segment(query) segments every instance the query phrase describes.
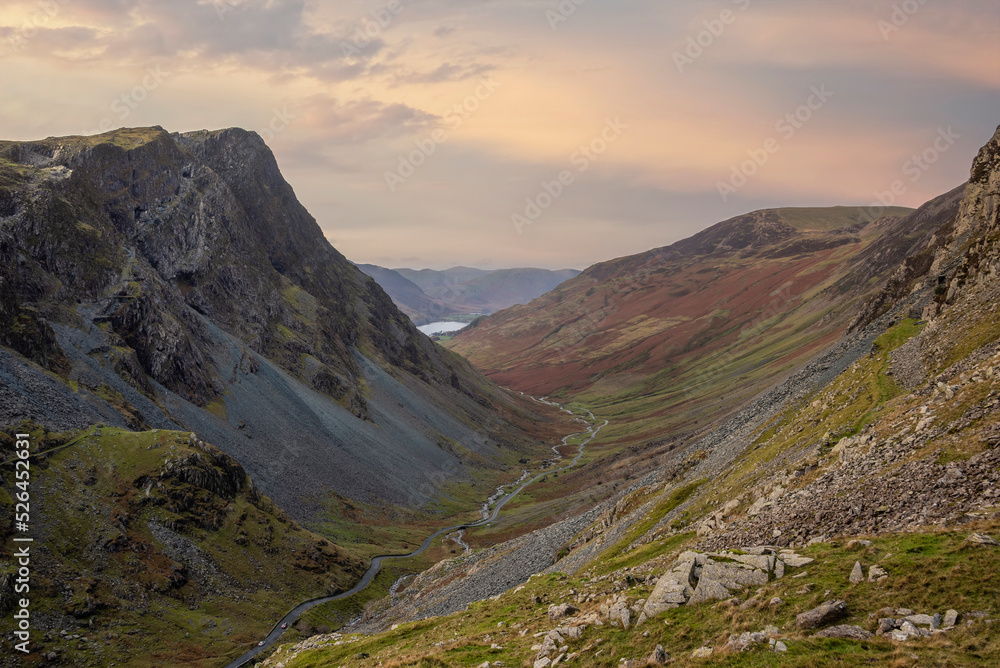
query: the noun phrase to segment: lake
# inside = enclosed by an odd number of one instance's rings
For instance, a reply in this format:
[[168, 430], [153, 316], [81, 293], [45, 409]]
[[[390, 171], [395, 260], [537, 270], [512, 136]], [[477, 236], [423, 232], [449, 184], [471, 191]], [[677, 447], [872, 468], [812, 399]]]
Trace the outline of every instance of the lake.
[[466, 327], [469, 323], [450, 321], [441, 321], [417, 327], [420, 331], [429, 336], [437, 333], [454, 332]]

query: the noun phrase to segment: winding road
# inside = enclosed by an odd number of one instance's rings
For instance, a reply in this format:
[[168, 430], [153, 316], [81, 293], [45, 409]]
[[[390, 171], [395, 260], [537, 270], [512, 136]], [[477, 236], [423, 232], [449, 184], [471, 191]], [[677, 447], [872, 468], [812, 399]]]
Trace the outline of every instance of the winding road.
[[[369, 569], [353, 588], [339, 594], [312, 599], [301, 603], [279, 620], [263, 640], [263, 644], [254, 648], [227, 665], [226, 668], [238, 668], [246, 665], [263, 652], [269, 649], [301, 615], [312, 608], [328, 602], [344, 599], [363, 591], [373, 580], [379, 572], [384, 561], [388, 559], [402, 559], [419, 555], [429, 548], [435, 539], [445, 534], [485, 525], [495, 520], [502, 508], [528, 486], [550, 474], [565, 471], [575, 466], [583, 454], [585, 446], [596, 438], [601, 429], [609, 423], [605, 420], [601, 425], [595, 425], [596, 419], [590, 411], [582, 409], [587, 415], [589, 422], [580, 417], [576, 419], [588, 426], [586, 432], [578, 432], [564, 437], [561, 444], [552, 448], [557, 456], [545, 462], [542, 467], [563, 458], [559, 448], [567, 447], [569, 439], [585, 434], [586, 438], [580, 443], [577, 454], [569, 464], [561, 468], [546, 470], [523, 482], [512, 491], [496, 500], [497, 494], [490, 498], [495, 501], [491, 509], [490, 502], [484, 505], [482, 520], [442, 528], [427, 537], [418, 549], [406, 554], [388, 554], [373, 557]], [[530, 397], [535, 401], [559, 408], [570, 415], [578, 415], [561, 405], [542, 398]], [[504, 486], [500, 486], [497, 493], [502, 493]]]

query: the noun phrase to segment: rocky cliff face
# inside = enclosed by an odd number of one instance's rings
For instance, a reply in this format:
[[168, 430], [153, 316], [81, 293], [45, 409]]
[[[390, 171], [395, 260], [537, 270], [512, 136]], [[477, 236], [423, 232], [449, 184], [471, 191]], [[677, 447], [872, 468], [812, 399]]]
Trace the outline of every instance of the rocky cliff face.
[[[497, 468], [527, 446], [525, 432], [512, 423], [528, 416], [526, 406], [504, 396], [462, 359], [439, 348], [418, 332], [379, 287], [335, 250], [284, 180], [272, 154], [258, 135], [238, 129], [171, 134], [158, 127], [121, 130], [94, 137], [63, 137], [30, 142], [0, 142], [0, 343], [15, 353], [0, 355], [0, 394], [11, 399], [0, 408], [0, 425], [28, 419], [56, 428], [75, 428], [99, 421], [135, 428], [152, 427], [193, 429], [241, 461], [266, 491], [295, 513], [317, 513], [330, 491], [368, 502], [423, 505], [449, 480], [463, 477], [469, 464]], [[302, 500], [307, 496], [317, 499], [308, 509]], [[41, 374], [35, 364], [58, 375]]]

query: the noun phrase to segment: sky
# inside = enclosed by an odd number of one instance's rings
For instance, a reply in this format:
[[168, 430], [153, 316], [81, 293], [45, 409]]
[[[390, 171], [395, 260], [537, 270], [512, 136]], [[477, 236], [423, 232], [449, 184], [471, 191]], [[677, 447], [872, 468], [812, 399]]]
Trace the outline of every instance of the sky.
[[0, 6], [0, 138], [25, 140], [155, 125], [177, 132], [238, 126], [259, 132], [273, 150], [283, 174], [334, 245], [351, 260], [390, 267], [445, 268], [450, 266], [575, 268], [673, 243], [730, 216], [766, 207], [861, 205], [876, 213], [882, 203], [914, 207], [966, 181], [972, 160], [1000, 123], [1000, 3], [995, 0], [720, 0], [716, 1], [568, 0], [5, 0]]

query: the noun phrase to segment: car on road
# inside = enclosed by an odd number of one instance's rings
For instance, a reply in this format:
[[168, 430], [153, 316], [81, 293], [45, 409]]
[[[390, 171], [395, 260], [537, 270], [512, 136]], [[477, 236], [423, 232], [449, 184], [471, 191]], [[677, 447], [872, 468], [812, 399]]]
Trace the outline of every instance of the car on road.
[[264, 646], [265, 642], [262, 640], [263, 641], [259, 641], [257, 644], [258, 647]]
[[282, 629], [287, 629], [288, 624], [286, 623], [282, 623], [280, 627]]

